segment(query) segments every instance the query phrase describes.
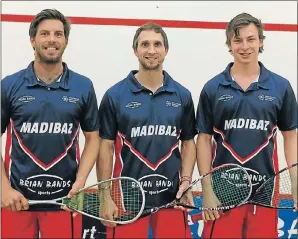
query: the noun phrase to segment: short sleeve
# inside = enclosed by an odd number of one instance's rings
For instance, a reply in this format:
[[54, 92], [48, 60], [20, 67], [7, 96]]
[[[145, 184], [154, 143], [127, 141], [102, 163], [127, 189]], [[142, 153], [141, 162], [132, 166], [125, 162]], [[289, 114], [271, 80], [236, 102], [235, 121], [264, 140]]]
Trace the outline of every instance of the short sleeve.
[[92, 83], [86, 99], [84, 106], [84, 108], [80, 123], [82, 131], [88, 132], [97, 131], [99, 128], [98, 108], [97, 100], [93, 85]]
[[98, 112], [100, 121], [100, 128], [99, 133], [100, 131], [100, 137], [104, 139], [115, 140], [118, 129], [116, 114], [116, 110], [115, 105], [110, 95], [106, 92], [102, 99]]
[[213, 133], [213, 122], [212, 105], [208, 95], [206, 91], [206, 87], [205, 86], [201, 92], [197, 109], [196, 120], [196, 129], [199, 133], [200, 132], [212, 135]]
[[189, 95], [186, 102], [184, 106], [183, 114], [181, 124], [182, 128], [181, 126], [182, 131], [180, 137], [181, 140], [188, 140], [194, 138], [195, 135], [197, 134], [195, 128], [195, 113], [194, 106], [191, 94], [189, 94]]
[[278, 128], [282, 131], [287, 131], [292, 130], [297, 128], [297, 103], [295, 95], [291, 86], [289, 82], [288, 81], [288, 86], [284, 95], [283, 101], [281, 109], [278, 114], [277, 121]]
[[10, 120], [11, 116], [11, 111], [10, 102], [8, 94], [7, 84], [4, 83], [8, 83], [3, 80], [1, 82], [1, 133], [4, 134], [8, 125], [9, 125]]

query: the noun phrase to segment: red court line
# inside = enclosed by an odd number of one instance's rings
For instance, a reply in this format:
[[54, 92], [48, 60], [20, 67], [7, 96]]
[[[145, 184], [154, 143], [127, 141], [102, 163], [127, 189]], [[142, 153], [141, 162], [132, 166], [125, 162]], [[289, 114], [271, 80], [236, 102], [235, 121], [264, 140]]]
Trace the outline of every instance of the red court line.
[[[149, 21], [152, 21], [164, 27], [173, 28], [187, 28], [210, 29], [225, 29], [228, 22], [218, 22], [196, 21], [169, 20], [149, 19], [134, 19], [112, 18], [107, 18], [85, 17], [77, 17], [71, 16], [68, 17], [72, 24], [97, 25], [102, 25], [125, 26], [140, 26]], [[264, 27], [266, 31], [274, 31], [297, 32], [298, 30], [298, 24], [286, 24], [268, 23], [264, 23]], [[34, 17], [33, 15], [25, 15], [5, 14], [1, 14], [1, 22], [23, 22], [28, 23], [32, 21]]]

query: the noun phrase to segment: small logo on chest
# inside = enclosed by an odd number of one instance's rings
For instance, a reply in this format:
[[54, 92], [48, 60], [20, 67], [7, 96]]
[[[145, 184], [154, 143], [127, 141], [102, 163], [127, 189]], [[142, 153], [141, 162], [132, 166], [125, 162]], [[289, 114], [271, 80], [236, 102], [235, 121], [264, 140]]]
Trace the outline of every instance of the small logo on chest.
[[232, 97], [234, 96], [227, 94], [223, 95], [221, 95], [218, 99], [218, 101], [228, 101], [234, 98]]
[[75, 103], [80, 100], [79, 99], [79, 98], [64, 96], [63, 95], [62, 99], [64, 102]]
[[26, 103], [33, 102], [31, 101], [35, 100], [35, 97], [31, 96], [22, 96], [22, 97], [18, 99], [20, 101]]
[[177, 108], [181, 106], [181, 104], [179, 103], [174, 102], [166, 100], [168, 101], [165, 102], [167, 107], [173, 107]]
[[265, 101], [271, 101], [275, 100], [275, 97], [262, 94], [261, 93], [258, 97], [260, 100]]
[[127, 104], [126, 107], [127, 108], [134, 109], [132, 108], [137, 108], [142, 105], [141, 104], [140, 102], [131, 102]]

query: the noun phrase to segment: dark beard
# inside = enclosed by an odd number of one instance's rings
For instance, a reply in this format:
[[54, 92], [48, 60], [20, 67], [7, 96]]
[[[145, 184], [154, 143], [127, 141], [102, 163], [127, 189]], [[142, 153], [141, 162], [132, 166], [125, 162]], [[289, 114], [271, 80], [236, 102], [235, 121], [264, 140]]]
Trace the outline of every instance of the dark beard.
[[41, 62], [47, 64], [56, 64], [60, 62], [61, 56], [57, 56], [56, 58], [49, 58], [42, 56], [37, 50], [36, 52]]
[[159, 70], [160, 66], [159, 64], [153, 67], [148, 67], [145, 63], [141, 62], [140, 63], [145, 71], [152, 71]]

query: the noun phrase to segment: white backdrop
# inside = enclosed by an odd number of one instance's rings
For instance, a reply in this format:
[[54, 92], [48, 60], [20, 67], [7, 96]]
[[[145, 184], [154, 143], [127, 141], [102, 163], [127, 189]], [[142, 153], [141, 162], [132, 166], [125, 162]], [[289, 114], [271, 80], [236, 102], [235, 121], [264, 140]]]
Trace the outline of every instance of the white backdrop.
[[[135, 19], [183, 20], [221, 22], [227, 22], [236, 15], [242, 12], [247, 12], [261, 19], [263, 23], [297, 24], [297, 2], [274, 1], [252, 2], [195, 2], [168, 1], [160, 2], [155, 1], [117, 2], [83, 2], [49, 1], [41, 2], [35, 1], [27, 2], [7, 1], [2, 3], [2, 14], [14, 14], [35, 15], [43, 9], [48, 8], [56, 8], [67, 16], [72, 16]], [[99, 102], [108, 88], [125, 77], [131, 69], [137, 69], [138, 63], [131, 46], [136, 26], [74, 25], [71, 30], [68, 48], [66, 49], [63, 59], [71, 69], [90, 78], [93, 82]], [[165, 61], [164, 68], [178, 81], [191, 90], [196, 108], [199, 98], [200, 92], [206, 81], [223, 70], [229, 62], [233, 60], [225, 44], [225, 30], [182, 28], [166, 27], [165, 30], [168, 35], [170, 47], [169, 52]], [[265, 31], [265, 51], [260, 56], [260, 60], [271, 70], [289, 79], [297, 96], [297, 32], [279, 31]], [[33, 58], [33, 51], [30, 44], [28, 32], [30, 23], [10, 22], [2, 22], [2, 78], [26, 67]], [[278, 149], [281, 165], [285, 165], [284, 160], [281, 134], [278, 138], [279, 145]], [[88, 179], [88, 183], [96, 181], [94, 169]], [[81, 150], [84, 144], [84, 137], [80, 136]], [[3, 149], [5, 141], [5, 137], [1, 144]]]

